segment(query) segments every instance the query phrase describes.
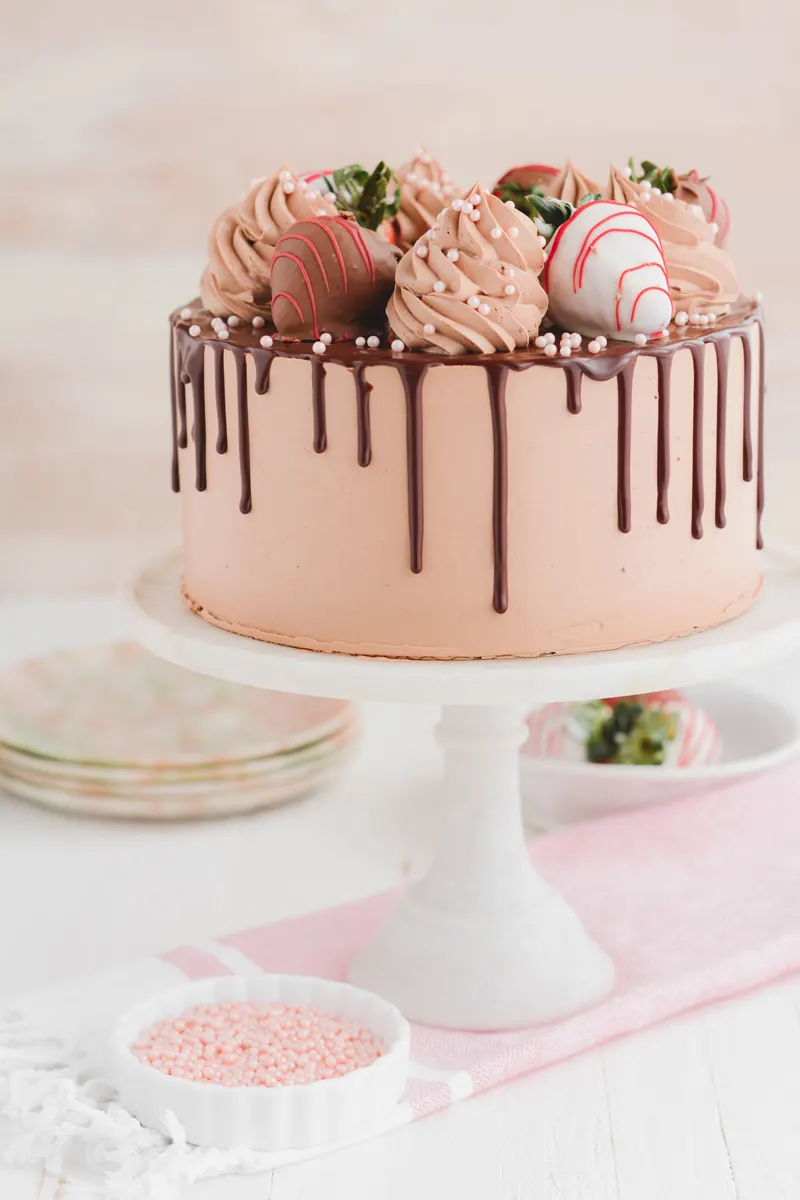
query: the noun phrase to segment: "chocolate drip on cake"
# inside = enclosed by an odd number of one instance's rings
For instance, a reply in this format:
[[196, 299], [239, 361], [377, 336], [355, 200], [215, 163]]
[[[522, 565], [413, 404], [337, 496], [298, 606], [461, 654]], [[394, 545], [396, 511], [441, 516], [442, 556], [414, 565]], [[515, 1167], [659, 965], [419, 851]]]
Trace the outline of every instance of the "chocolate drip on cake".
[[759, 313], [756, 317], [759, 340], [759, 375], [758, 442], [757, 475], [757, 535], [756, 542], [758, 550], [763, 548], [763, 540], [761, 527], [764, 504], [764, 418], [765, 396], [765, 344], [763, 324]]
[[508, 560], [507, 551], [508, 529], [508, 448], [506, 392], [508, 367], [500, 363], [486, 363], [491, 411], [493, 436], [493, 512], [492, 519], [494, 558], [494, 578], [493, 603], [496, 613], [506, 613], [508, 606]]
[[311, 362], [312, 380], [313, 437], [313, 448], [316, 453], [323, 453], [327, 447], [327, 430], [325, 384], [325, 366], [315, 357]]
[[744, 394], [743, 411], [742, 471], [744, 482], [752, 481], [753, 475], [751, 417], [752, 395], [752, 348], [748, 331], [744, 331], [739, 335], [742, 343], [743, 359], [743, 390]]
[[569, 413], [577, 415], [582, 411], [581, 389], [582, 373], [580, 365], [571, 363], [564, 366], [567, 389], [567, 408]]
[[617, 467], [617, 498], [618, 526], [621, 532], [626, 533], [631, 530], [631, 483], [630, 479], [631, 455], [632, 386], [635, 361], [630, 360], [625, 362], [617, 376], [618, 398], [618, 444]]
[[689, 346], [693, 361], [693, 381], [692, 490], [692, 535], [696, 540], [703, 537], [704, 490], [703, 473], [703, 434], [705, 367], [705, 342]]
[[252, 507], [250, 445], [246, 358], [244, 352], [237, 348], [233, 350], [236, 365], [238, 422], [239, 430], [239, 452], [241, 485], [240, 512], [244, 514], [249, 513]]
[[177, 404], [177, 391], [175, 343], [181, 335], [181, 330], [170, 327], [170, 344], [169, 359], [170, 381], [171, 417], [172, 443], [171, 480], [172, 491], [176, 493], [180, 491], [179, 464], [178, 450], [179, 446]]
[[353, 366], [353, 370], [356, 394], [357, 432], [358, 445], [357, 458], [359, 466], [366, 467], [370, 464], [372, 457], [370, 399], [373, 385], [367, 381], [364, 374], [365, 365], [357, 363]]
[[214, 355], [214, 388], [217, 428], [216, 453], [225, 454], [228, 448], [226, 403], [225, 402], [224, 357], [224, 346], [215, 343], [212, 347]]
[[192, 433], [195, 445], [195, 484], [198, 491], [205, 491], [207, 482], [206, 467], [206, 419], [204, 362], [205, 358], [205, 348], [202, 342], [193, 341], [183, 346], [181, 369], [181, 380], [190, 384], [192, 391], [194, 422]]
[[[670, 411], [672, 358], [678, 350], [689, 349], [693, 363], [691, 536], [703, 537], [704, 487], [704, 408], [706, 344], [714, 344], [717, 366], [717, 418], [715, 518], [718, 528], [725, 526], [728, 363], [732, 335], [743, 339], [743, 388], [742, 469], [745, 482], [753, 479], [752, 411], [752, 345], [749, 332], [752, 323], [758, 327], [759, 352], [756, 477], [757, 545], [762, 547], [761, 526], [764, 498], [764, 335], [759, 311], [729, 318], [730, 326], [703, 333], [674, 333], [662, 344], [636, 350], [618, 342], [600, 356], [558, 361], [532, 350], [482, 361], [487, 373], [493, 436], [493, 493], [494, 609], [500, 614], [508, 609], [507, 514], [508, 476], [508, 442], [506, 388], [508, 371], [539, 365], [564, 371], [568, 412], [577, 415], [582, 411], [581, 385], [584, 374], [597, 381], [617, 380], [617, 506], [619, 531], [628, 533], [632, 525], [631, 465], [632, 399], [635, 367], [641, 354], [657, 359], [658, 386], [657, 473], [657, 518], [660, 525], [668, 523], [671, 454]], [[170, 376], [172, 431], [172, 488], [179, 491], [179, 449], [188, 446], [185, 383], [192, 386], [194, 407], [195, 475], [198, 490], [206, 488], [206, 418], [204, 396], [204, 347], [213, 347], [218, 453], [226, 453], [228, 440], [224, 356], [227, 348], [235, 359], [242, 514], [252, 510], [247, 354], [253, 357], [255, 395], [267, 394], [275, 357], [301, 357], [310, 361], [314, 451], [321, 453], [328, 447], [324, 363], [303, 342], [279, 341], [270, 351], [251, 344], [252, 333], [240, 327], [230, 329], [231, 345], [192, 336], [176, 317], [170, 349]], [[359, 349], [348, 341], [329, 345], [330, 360], [352, 369], [355, 383], [359, 466], [366, 467], [373, 461], [370, 404], [372, 385], [365, 377], [366, 365], [391, 365], [401, 376], [406, 404], [406, 440], [410, 570], [419, 574], [423, 564], [423, 382], [430, 366], [477, 365], [475, 356], [425, 356]]]
[[274, 351], [263, 349], [253, 349], [251, 352], [255, 367], [255, 377], [254, 390], [257, 395], [266, 395], [269, 391], [272, 365], [275, 357]]
[[410, 553], [410, 570], [416, 574], [422, 572], [423, 556], [423, 535], [424, 529], [423, 506], [422, 384], [429, 366], [424, 363], [401, 362], [397, 367], [402, 380], [406, 402], [408, 502]]
[[726, 453], [728, 368], [730, 345], [730, 338], [727, 334], [713, 339], [717, 366], [717, 419], [716, 444], [715, 524], [719, 528], [724, 528], [726, 524], [725, 508], [726, 498]]
[[657, 521], [662, 524], [669, 523], [669, 510], [668, 497], [670, 478], [670, 393], [672, 362], [672, 357], [658, 356], [657, 361], [658, 393], [657, 471]]

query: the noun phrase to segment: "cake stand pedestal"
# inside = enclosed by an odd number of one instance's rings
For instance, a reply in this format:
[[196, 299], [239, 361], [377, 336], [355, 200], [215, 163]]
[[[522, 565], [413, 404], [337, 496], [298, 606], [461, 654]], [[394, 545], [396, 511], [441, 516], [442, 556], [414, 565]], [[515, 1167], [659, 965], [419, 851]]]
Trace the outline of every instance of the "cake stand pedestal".
[[788, 556], [769, 559], [766, 591], [752, 610], [732, 623], [690, 638], [652, 646], [586, 655], [524, 660], [425, 662], [371, 660], [273, 646], [219, 630], [189, 612], [181, 600], [179, 558], [175, 555], [145, 568], [126, 594], [137, 638], [150, 651], [183, 667], [251, 686], [357, 700], [440, 702], [444, 710], [437, 734], [445, 759], [443, 832], [428, 875], [408, 890], [378, 935], [351, 963], [350, 980], [393, 1001], [410, 1020], [452, 1028], [498, 1030], [543, 1022], [592, 1004], [613, 986], [614, 968], [606, 953], [595, 944], [568, 903], [534, 871], [529, 861], [521, 815], [518, 750], [526, 735], [523, 715], [535, 704], [651, 691], [697, 683], [734, 673], [800, 646], [800, 566]]

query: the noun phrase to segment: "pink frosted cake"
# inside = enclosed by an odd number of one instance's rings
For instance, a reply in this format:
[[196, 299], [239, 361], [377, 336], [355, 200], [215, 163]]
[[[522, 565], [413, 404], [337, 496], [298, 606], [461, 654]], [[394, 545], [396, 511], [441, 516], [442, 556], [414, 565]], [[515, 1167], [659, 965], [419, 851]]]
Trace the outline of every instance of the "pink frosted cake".
[[240, 634], [297, 647], [367, 656], [448, 659], [575, 653], [674, 638], [716, 625], [745, 611], [759, 594], [763, 470], [764, 336], [759, 305], [742, 297], [727, 250], [728, 209], [697, 171], [683, 175], [645, 163], [612, 172], [600, 188], [573, 168], [526, 167], [509, 171], [492, 190], [455, 188], [436, 160], [423, 153], [397, 172], [354, 168], [299, 177], [286, 169], [259, 181], [213, 225], [200, 299], [172, 316], [173, 487], [181, 492], [184, 599], [205, 620]]

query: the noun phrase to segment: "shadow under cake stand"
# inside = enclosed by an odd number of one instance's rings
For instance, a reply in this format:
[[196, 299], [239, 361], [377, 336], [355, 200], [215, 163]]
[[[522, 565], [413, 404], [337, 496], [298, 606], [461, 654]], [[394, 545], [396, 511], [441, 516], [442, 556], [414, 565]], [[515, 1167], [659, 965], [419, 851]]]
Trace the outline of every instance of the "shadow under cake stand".
[[405, 893], [379, 934], [351, 963], [349, 980], [390, 1000], [412, 1021], [456, 1029], [497, 1030], [541, 1023], [589, 1005], [611, 990], [614, 980], [613, 963], [591, 938], [568, 903], [535, 872], [529, 860], [521, 814], [519, 750], [528, 733], [522, 717], [536, 704], [662, 690], [725, 677], [800, 646], [800, 564], [788, 556], [765, 556], [765, 591], [753, 609], [730, 623], [691, 637], [650, 646], [580, 655], [521, 660], [434, 662], [365, 659], [282, 647], [221, 631], [190, 612], [181, 599], [179, 557], [174, 555], [145, 567], [126, 595], [137, 639], [151, 652], [185, 668], [246, 685], [282, 691], [365, 701], [438, 702], [444, 707], [436, 735], [444, 751], [444, 825], [429, 873]]

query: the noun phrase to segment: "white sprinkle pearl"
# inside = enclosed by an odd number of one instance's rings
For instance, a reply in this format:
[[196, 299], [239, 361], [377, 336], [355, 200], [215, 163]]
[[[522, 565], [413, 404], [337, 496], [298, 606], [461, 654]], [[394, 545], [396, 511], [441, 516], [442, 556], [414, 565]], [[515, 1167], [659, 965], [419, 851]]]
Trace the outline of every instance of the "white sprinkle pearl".
[[555, 344], [555, 335], [551, 332], [549, 332], [544, 335], [545, 341], [548, 344]]
[[405, 350], [405, 345], [403, 341], [399, 339], [394, 339], [391, 343], [391, 347], [392, 351], [396, 352], [400, 352]]
[[455, 198], [451, 203], [451, 209], [457, 212], [461, 210], [464, 202], [461, 198]]
[[553, 343], [549, 343], [545, 345], [544, 350], [545, 355], [549, 357], [554, 357], [558, 352], [556, 347]]
[[198, 337], [201, 331], [201, 330], [199, 325], [194, 324], [190, 326], [188, 333], [193, 337]]
[[689, 321], [688, 314], [684, 311], [680, 311], [675, 314], [674, 321], [675, 325], [680, 326], [685, 326]]
[[330, 345], [333, 339], [331, 333], [323, 332], [320, 336], [320, 341], [327, 345]]
[[468, 215], [473, 211], [473, 204], [469, 201], [462, 201], [461, 211]]
[[519, 235], [519, 230], [517, 226], [510, 226], [507, 232], [511, 238], [516, 239]]
[[273, 346], [273, 338], [269, 335], [263, 335], [260, 339], [260, 344], [263, 348], [268, 349]]
[[476, 208], [469, 215], [471, 220], [475, 222], [479, 221], [481, 215], [480, 210]]
[[650, 191], [642, 191], [638, 197], [641, 202], [649, 203], [651, 199]]
[[650, 191], [653, 185], [647, 180], [645, 179], [641, 181], [640, 185], [644, 190]]
[[715, 222], [711, 222], [710, 227], [713, 234], [716, 235], [719, 231], [719, 225]]
[[471, 204], [478, 206], [481, 202], [481, 197], [479, 193], [476, 192], [471, 194], [470, 199]]
[[223, 328], [226, 326], [222, 318], [215, 316], [211, 321], [212, 329], [217, 330], [222, 327]]
[[424, 259], [428, 256], [429, 252], [428, 245], [418, 244], [416, 247], [416, 252], [419, 257]]
[[218, 328], [216, 332], [219, 339], [223, 341], [229, 339], [229, 333], [228, 329], [223, 326]]
[[515, 209], [515, 204], [513, 200], [508, 200], [505, 202], [505, 206], [511, 209]]
[[538, 239], [540, 245], [543, 249], [547, 244], [547, 239], [543, 235], [539, 234]]
[[282, 170], [279, 174], [278, 178], [281, 182], [290, 181], [291, 179], [291, 172], [288, 170]]
[[433, 335], [436, 331], [436, 327], [432, 324], [428, 323], [423, 326], [423, 332], [427, 335]]
[[355, 339], [355, 343], [357, 347], [362, 348], [366, 345], [366, 337], [360, 336]]
[[717, 318], [717, 314], [714, 312], [710, 312], [706, 315], [708, 315], [708, 319], [710, 323], [716, 322]]
[[634, 341], [637, 346], [644, 346], [647, 342], [647, 337], [641, 333], [636, 335]]
[[702, 207], [698, 204], [694, 204], [689, 206], [689, 211], [699, 218], [704, 219], [704, 213]]
[[312, 348], [313, 352], [318, 355], [323, 355], [326, 351], [326, 344], [321, 340], [313, 343]]
[[709, 317], [705, 314], [701, 314], [700, 317], [699, 322], [701, 326], [707, 326], [709, 323]]
[[595, 339], [601, 349], [605, 349], [608, 343], [608, 339], [604, 335], [600, 335]]
[[467, 303], [469, 307], [476, 309], [479, 307], [480, 301], [477, 296], [473, 295], [468, 298]]
[[693, 312], [689, 318], [690, 324], [695, 325], [701, 325], [701, 318], [699, 314]]
[[489, 304], [484, 302], [479, 305], [478, 312], [483, 315], [488, 315], [491, 310]]
[[252, 320], [252, 326], [255, 328], [260, 328], [264, 326], [265, 322], [264, 317], [256, 315]]
[[536, 347], [542, 349], [548, 344], [543, 336], [539, 335], [541, 336], [537, 336], [534, 343]]
[[282, 186], [284, 193], [289, 194], [293, 193], [295, 190], [295, 184], [289, 180], [284, 182], [283, 182]]
[[601, 348], [597, 341], [593, 340], [587, 344], [587, 350], [592, 354], [596, 354], [600, 352]]
[[508, 296], [513, 296], [516, 292], [516, 288], [514, 284], [509, 284], [504, 287], [504, 294]]
[[227, 323], [229, 327], [233, 328], [239, 325], [240, 321], [239, 317], [235, 315], [230, 315], [227, 319]]
[[580, 347], [582, 343], [582, 338], [580, 334], [576, 333], [572, 333], [570, 336], [570, 344], [573, 349], [576, 349]]
[[192, 308], [186, 307], [181, 310], [180, 315], [182, 319], [187, 320], [192, 316]]
[[667, 191], [663, 195], [664, 200], [671, 202], [674, 201], [674, 197], [671, 192]]
[[571, 348], [568, 344], [562, 343], [561, 347], [559, 352], [562, 357], [570, 357], [572, 352]]
[[454, 248], [447, 251], [447, 256], [448, 260], [454, 262], [458, 261], [459, 257], [459, 251]]
[[490, 232], [490, 236], [494, 241], [500, 238], [502, 234], [502, 229], [498, 226], [494, 226]]
[[380, 344], [380, 338], [375, 335], [371, 335], [367, 340], [367, 346], [370, 348], [378, 348]]
[[433, 286], [433, 290], [440, 293], [445, 291], [445, 284], [442, 280], [437, 280]]

